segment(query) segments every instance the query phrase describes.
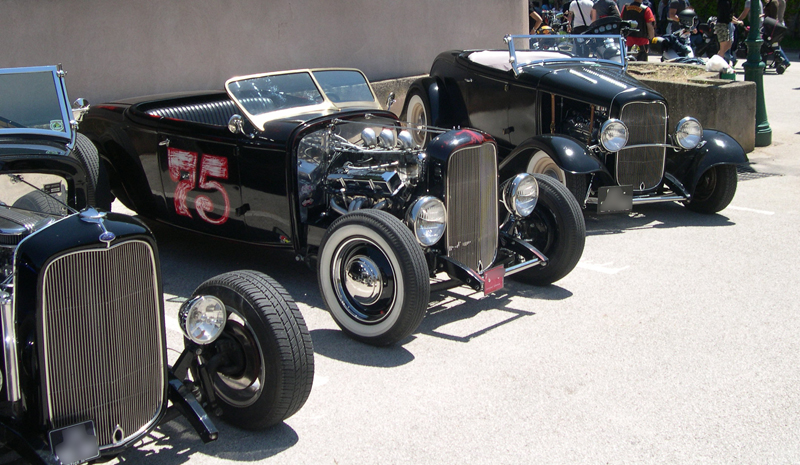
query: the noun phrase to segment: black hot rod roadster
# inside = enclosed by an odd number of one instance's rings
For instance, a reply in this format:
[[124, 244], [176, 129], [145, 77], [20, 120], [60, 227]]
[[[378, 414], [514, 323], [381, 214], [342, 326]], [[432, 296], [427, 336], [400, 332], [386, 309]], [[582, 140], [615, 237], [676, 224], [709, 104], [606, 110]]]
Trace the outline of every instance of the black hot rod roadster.
[[168, 366], [162, 278], [154, 235], [139, 219], [86, 206], [98, 183], [97, 152], [88, 140], [76, 133], [60, 66], [0, 70], [0, 353], [0, 462], [7, 463], [6, 457], [33, 464], [75, 464], [117, 455], [161, 424], [182, 414], [206, 442], [217, 439], [217, 431], [206, 411], [244, 428], [260, 428], [279, 423], [300, 409], [308, 397], [313, 382], [314, 362], [310, 335], [296, 304], [274, 280], [254, 271], [234, 271], [212, 278], [200, 285], [179, 311], [179, 324], [184, 336], [184, 350], [172, 366]]
[[128, 99], [92, 106], [81, 122], [81, 131], [97, 145], [114, 196], [140, 215], [211, 235], [294, 250], [298, 259], [317, 264], [319, 289], [335, 321], [349, 336], [377, 345], [393, 344], [416, 330], [426, 312], [431, 289], [465, 285], [489, 294], [503, 287], [505, 275], [512, 275], [531, 284], [549, 284], [563, 277], [575, 267], [583, 251], [586, 227], [577, 203], [567, 190], [549, 178], [499, 167], [495, 139], [480, 131], [423, 129], [433, 135], [425, 146], [416, 143], [394, 114], [381, 108], [366, 77], [356, 69], [322, 69], [279, 72], [231, 78], [223, 91]]
[[501, 170], [547, 174], [568, 187], [583, 208], [594, 203], [599, 213], [627, 211], [637, 204], [679, 201], [692, 211], [714, 213], [725, 208], [733, 198], [737, 185], [736, 165], [747, 161], [742, 147], [731, 137], [719, 131], [706, 129], [692, 116], [669, 121], [667, 102], [663, 96], [626, 74], [626, 48], [619, 20], [608, 18], [596, 21], [590, 30], [578, 35], [506, 36], [507, 50], [460, 50], [441, 53], [432, 64], [430, 75], [413, 82], [403, 109], [404, 119], [414, 126], [473, 127], [486, 131], [498, 141]]

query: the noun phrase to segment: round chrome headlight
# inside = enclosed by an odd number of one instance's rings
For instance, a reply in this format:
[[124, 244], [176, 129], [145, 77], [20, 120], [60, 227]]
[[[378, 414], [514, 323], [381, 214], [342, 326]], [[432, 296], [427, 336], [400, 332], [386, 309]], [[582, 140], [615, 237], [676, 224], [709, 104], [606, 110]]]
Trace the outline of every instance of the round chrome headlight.
[[685, 117], [679, 121], [676, 127], [675, 140], [679, 146], [685, 149], [693, 149], [701, 142], [702, 138], [703, 129], [699, 121], [691, 117]]
[[413, 232], [419, 243], [423, 246], [428, 247], [433, 245], [439, 241], [443, 235], [446, 227], [446, 210], [443, 202], [437, 198], [429, 196], [425, 196], [418, 199], [407, 212], [406, 217], [406, 222]]
[[609, 119], [601, 126], [600, 142], [604, 149], [610, 152], [616, 152], [622, 149], [626, 144], [628, 140], [628, 129], [622, 121], [615, 119]]
[[532, 213], [537, 203], [539, 192], [538, 182], [536, 181], [535, 177], [527, 173], [520, 173], [513, 178], [505, 182], [502, 188], [502, 194], [503, 202], [509, 212], [519, 217], [526, 217]]
[[201, 295], [193, 298], [182, 305], [179, 312], [179, 323], [182, 331], [187, 338], [198, 344], [208, 344], [215, 341], [219, 336], [224, 328], [227, 320], [227, 312], [224, 304], [217, 297], [205, 295]]

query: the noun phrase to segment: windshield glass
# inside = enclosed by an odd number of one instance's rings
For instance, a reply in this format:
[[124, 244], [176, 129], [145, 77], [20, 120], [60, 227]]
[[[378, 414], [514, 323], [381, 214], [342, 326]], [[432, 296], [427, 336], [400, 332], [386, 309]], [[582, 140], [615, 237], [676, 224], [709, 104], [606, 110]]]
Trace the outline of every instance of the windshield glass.
[[321, 104], [324, 100], [319, 90], [308, 72], [297, 73], [285, 74], [247, 78], [229, 82], [227, 86], [229, 94], [251, 115], [259, 115], [274, 111], [296, 108]]
[[56, 79], [52, 71], [39, 71], [35, 72], [20, 72], [0, 73], [0, 134], [4, 133], [49, 131], [58, 133], [69, 138], [69, 122], [59, 90], [56, 84]]
[[314, 75], [328, 99], [335, 103], [354, 102], [372, 102], [374, 97], [366, 80], [362, 74], [356, 71], [344, 70], [328, 70], [324, 71], [314, 71]]
[[562, 35], [510, 36], [506, 38], [509, 49], [509, 64], [517, 74], [525, 65], [535, 65], [555, 61], [595, 61], [606, 62], [622, 66], [626, 65], [625, 60], [626, 48], [624, 38], [620, 35], [581, 35]]

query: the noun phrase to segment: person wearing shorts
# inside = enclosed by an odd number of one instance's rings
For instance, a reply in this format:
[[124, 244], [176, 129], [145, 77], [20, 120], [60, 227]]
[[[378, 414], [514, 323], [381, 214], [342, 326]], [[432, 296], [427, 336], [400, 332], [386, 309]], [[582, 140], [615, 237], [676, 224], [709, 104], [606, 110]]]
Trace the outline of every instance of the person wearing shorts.
[[717, 11], [717, 22], [715, 28], [715, 34], [719, 43], [719, 50], [717, 54], [718, 55], [727, 61], [726, 54], [730, 49], [732, 44], [732, 38], [730, 30], [732, 19], [732, 5], [731, 0], [718, 0]]

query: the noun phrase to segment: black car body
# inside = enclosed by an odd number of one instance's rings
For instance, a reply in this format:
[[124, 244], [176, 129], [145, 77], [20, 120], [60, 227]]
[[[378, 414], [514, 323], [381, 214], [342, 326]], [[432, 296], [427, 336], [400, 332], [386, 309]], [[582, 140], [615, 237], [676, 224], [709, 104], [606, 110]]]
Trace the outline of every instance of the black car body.
[[735, 165], [746, 162], [745, 152], [734, 139], [719, 131], [702, 129], [698, 121], [690, 117], [675, 121], [668, 121], [668, 103], [662, 95], [627, 74], [625, 41], [619, 34], [619, 20], [605, 19], [594, 23], [592, 29], [580, 35], [536, 36], [506, 36], [507, 50], [460, 50], [441, 53], [434, 61], [429, 76], [418, 80], [410, 88], [403, 113], [408, 122], [418, 125], [431, 124], [443, 127], [475, 127], [490, 133], [498, 142], [502, 168], [551, 175], [569, 188], [582, 206], [597, 204], [599, 212], [627, 211], [637, 204], [682, 200], [690, 209], [711, 214], [726, 207], [735, 193], [737, 180]]
[[347, 334], [373, 344], [392, 344], [411, 334], [425, 315], [433, 276], [445, 273], [443, 287], [465, 284], [487, 293], [502, 287], [503, 275], [516, 273], [531, 283], [546, 284], [561, 278], [575, 266], [583, 250], [585, 227], [576, 203], [557, 184], [498, 169], [495, 140], [478, 130], [432, 131], [435, 137], [425, 146], [416, 145], [395, 115], [382, 109], [362, 72], [350, 69], [288, 71], [232, 78], [226, 84], [226, 92], [210, 92], [127, 99], [91, 107], [81, 123], [81, 131], [98, 146], [115, 195], [139, 214], [180, 227], [221, 237], [295, 250], [298, 260], [318, 261], [320, 290], [337, 323]]
[[[313, 374], [313, 354], [310, 338], [301, 314], [282, 289], [265, 275], [244, 271], [218, 276], [201, 285], [179, 313], [187, 345], [174, 366], [168, 366], [161, 273], [155, 237], [140, 220], [126, 215], [99, 211], [87, 205], [94, 185], [85, 163], [92, 152], [84, 139], [79, 157], [75, 155], [76, 133], [60, 67], [0, 70], [0, 235], [0, 452], [14, 451], [27, 463], [77, 463], [118, 454], [162, 423], [183, 414], [205, 442], [217, 439], [217, 431], [204, 408], [245, 427], [257, 427], [277, 423], [299, 409], [309, 395]], [[290, 323], [293, 329], [272, 326], [268, 320], [277, 318]], [[267, 294], [272, 298], [273, 308], [255, 302]], [[259, 291], [241, 290], [246, 285]], [[283, 342], [291, 335], [292, 346]], [[247, 417], [258, 414], [257, 422]], [[288, 369], [286, 359], [294, 361]]]

